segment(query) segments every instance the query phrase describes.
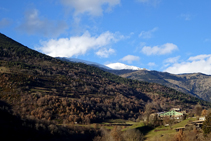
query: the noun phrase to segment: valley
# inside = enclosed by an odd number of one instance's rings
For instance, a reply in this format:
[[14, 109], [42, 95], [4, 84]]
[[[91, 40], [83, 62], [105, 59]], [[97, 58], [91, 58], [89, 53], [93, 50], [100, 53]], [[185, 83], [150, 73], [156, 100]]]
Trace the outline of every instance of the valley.
[[[201, 105], [203, 109], [209, 109], [211, 105], [210, 103], [197, 97], [183, 93], [154, 82], [140, 81], [121, 77], [112, 73], [107, 72], [94, 66], [87, 65], [83, 63], [76, 63], [63, 61], [46, 55], [33, 50], [0, 33], [0, 107], [1, 117], [2, 125], [0, 129], [5, 137], [9, 134], [15, 133], [14, 137], [24, 140], [33, 139], [40, 140], [44, 138], [49, 139], [56, 137], [56, 140], [69, 140], [71, 137], [76, 140], [84, 140], [82, 139], [92, 140], [97, 136], [101, 135], [100, 127], [90, 128], [85, 128], [91, 124], [100, 124], [109, 120], [126, 120], [130, 122], [138, 122], [144, 118], [147, 112], [146, 105], [151, 104], [150, 113], [154, 113], [158, 112], [167, 111], [174, 107], [192, 111], [197, 104]], [[25, 131], [28, 135], [23, 137]], [[123, 75], [124, 72], [118, 73]], [[129, 129], [124, 132], [126, 134]], [[138, 71], [132, 72], [130, 73], [135, 73]], [[121, 131], [119, 135], [123, 133]], [[124, 77], [129, 77], [125, 75]], [[81, 125], [80, 127], [76, 125]]]

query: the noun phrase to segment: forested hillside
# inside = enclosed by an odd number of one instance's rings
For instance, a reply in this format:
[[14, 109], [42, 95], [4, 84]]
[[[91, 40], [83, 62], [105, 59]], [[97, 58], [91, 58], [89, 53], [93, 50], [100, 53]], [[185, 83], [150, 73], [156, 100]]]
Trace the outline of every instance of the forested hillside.
[[11, 39], [0, 33], [0, 100], [11, 106], [11, 111], [24, 119], [32, 119], [52, 121], [56, 124], [65, 124], [76, 123], [86, 124], [96, 122], [101, 122], [107, 119], [113, 119], [117, 118], [134, 120], [141, 116], [144, 112], [145, 103], [149, 102], [153, 103], [153, 111], [158, 111], [167, 110], [175, 106], [184, 109], [191, 109], [198, 103], [205, 107], [209, 107], [211, 104], [200, 99], [174, 90], [159, 84], [144, 82], [123, 78], [113, 74], [104, 71], [96, 67], [90, 66], [80, 63], [74, 63], [61, 61], [30, 49]]
[[[99, 65], [93, 65], [94, 63], [91, 66], [95, 66], [107, 72], [112, 73], [116, 75], [118, 75], [122, 77], [131, 79], [141, 81], [160, 84], [176, 90], [183, 93], [189, 94], [207, 101], [211, 101], [211, 86], [210, 88], [211, 80], [211, 76], [209, 75], [204, 74], [200, 73], [180, 74], [171, 74], [167, 72], [152, 71], [146, 70], [134, 70], [126, 69], [120, 70], [108, 69]], [[57, 58], [63, 61], [71, 62], [72, 58], [71, 59], [65, 58]], [[85, 63], [87, 65], [86, 61], [80, 60], [80, 61]]]

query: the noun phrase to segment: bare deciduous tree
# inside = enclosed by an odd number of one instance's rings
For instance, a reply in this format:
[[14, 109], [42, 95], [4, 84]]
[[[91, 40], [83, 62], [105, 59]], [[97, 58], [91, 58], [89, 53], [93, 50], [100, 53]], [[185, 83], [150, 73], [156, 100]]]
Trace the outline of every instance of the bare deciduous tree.
[[195, 111], [196, 116], [200, 116], [202, 111], [202, 106], [199, 104], [197, 104], [194, 109]]
[[145, 113], [144, 113], [146, 117], [146, 121], [149, 122], [149, 118], [151, 113], [152, 113], [152, 110], [153, 104], [149, 102], [147, 102], [147, 104], [145, 106]]

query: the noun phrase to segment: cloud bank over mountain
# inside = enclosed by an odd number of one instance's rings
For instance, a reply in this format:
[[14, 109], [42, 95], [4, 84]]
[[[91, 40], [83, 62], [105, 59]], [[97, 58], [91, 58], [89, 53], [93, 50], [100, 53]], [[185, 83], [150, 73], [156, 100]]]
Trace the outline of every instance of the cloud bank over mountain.
[[189, 59], [185, 61], [173, 63], [173, 64], [164, 70], [164, 71], [175, 74], [188, 73], [198, 73], [198, 72], [211, 75], [211, 54], [202, 54], [204, 55], [200, 55], [189, 57]]
[[118, 70], [126, 69], [137, 70], [143, 70], [143, 68], [140, 68], [135, 66], [131, 66], [121, 63], [109, 63], [111, 64], [107, 64], [106, 66], [113, 69]]

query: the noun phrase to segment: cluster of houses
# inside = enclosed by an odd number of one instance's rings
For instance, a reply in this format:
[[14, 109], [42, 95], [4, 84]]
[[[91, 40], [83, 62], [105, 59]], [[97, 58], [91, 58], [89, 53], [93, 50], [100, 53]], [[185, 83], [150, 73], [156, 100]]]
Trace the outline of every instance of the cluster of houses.
[[167, 117], [168, 117], [176, 119], [181, 119], [184, 115], [184, 113], [185, 115], [187, 111], [181, 111], [181, 109], [179, 108], [173, 108], [169, 111], [165, 112], [160, 112], [151, 114], [150, 116], [155, 116], [156, 115], [161, 119]]
[[181, 111], [181, 109], [179, 108], [172, 108], [170, 111], [166, 112], [160, 112], [155, 114], [157, 114], [159, 118], [169, 117], [177, 119], [181, 119], [184, 115], [185, 113], [186, 115], [186, 111]]
[[[165, 112], [160, 112], [151, 114], [150, 116], [154, 116], [156, 115], [161, 119], [165, 118], [166, 117], [177, 119], [182, 119], [183, 116], [187, 114], [187, 111], [181, 111], [181, 109], [179, 108], [173, 108], [169, 111]], [[204, 121], [205, 119], [205, 117], [199, 117], [199, 120], [194, 121], [186, 125], [184, 126], [186, 127], [180, 127], [175, 129], [176, 131], [188, 129], [186, 128], [192, 128], [201, 129]]]

